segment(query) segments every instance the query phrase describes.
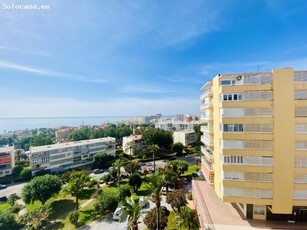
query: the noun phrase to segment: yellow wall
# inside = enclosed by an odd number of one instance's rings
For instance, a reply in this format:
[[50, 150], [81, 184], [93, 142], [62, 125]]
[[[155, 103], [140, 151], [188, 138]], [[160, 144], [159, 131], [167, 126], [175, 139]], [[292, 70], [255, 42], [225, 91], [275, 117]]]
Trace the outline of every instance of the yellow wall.
[[214, 146], [213, 153], [214, 159], [213, 157], [214, 163], [214, 188], [217, 194], [221, 199], [222, 197], [222, 193], [221, 189], [222, 183], [222, 174], [221, 176], [222, 165], [219, 163], [221, 162], [220, 155], [220, 127], [219, 122], [220, 118], [219, 109], [219, 77], [215, 77], [213, 80], [213, 84], [212, 88], [213, 94], [212, 102], [213, 106], [213, 124], [214, 138], [213, 142]]
[[273, 69], [273, 80], [274, 124], [274, 148], [273, 187], [273, 194], [272, 211], [273, 213], [288, 214], [292, 213], [293, 194], [294, 186], [294, 163], [295, 159], [294, 148], [294, 143], [295, 139], [294, 132], [295, 121], [294, 102], [294, 76], [293, 71], [290, 67], [289, 69]]

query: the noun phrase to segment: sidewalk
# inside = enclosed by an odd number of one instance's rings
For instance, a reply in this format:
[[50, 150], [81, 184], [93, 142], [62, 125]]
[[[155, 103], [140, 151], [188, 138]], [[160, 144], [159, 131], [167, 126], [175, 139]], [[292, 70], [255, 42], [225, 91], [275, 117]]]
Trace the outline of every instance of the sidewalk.
[[[238, 230], [261, 229], [307, 229], [307, 223], [298, 223], [292, 224], [287, 222], [275, 221], [270, 221], [243, 219], [232, 204], [221, 201], [217, 196], [214, 191], [205, 181], [201, 181], [193, 180], [193, 197], [196, 207], [202, 210], [197, 210], [201, 220], [202, 224], [204, 230], [206, 225], [211, 227], [211, 229], [220, 230]], [[211, 223], [208, 223], [208, 219]]]

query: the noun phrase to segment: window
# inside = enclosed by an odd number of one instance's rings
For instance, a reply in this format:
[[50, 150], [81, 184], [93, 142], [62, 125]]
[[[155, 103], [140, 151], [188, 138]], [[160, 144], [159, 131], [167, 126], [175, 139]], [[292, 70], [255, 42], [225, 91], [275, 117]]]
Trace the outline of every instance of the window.
[[253, 209], [253, 213], [256, 215], [265, 215], [265, 206], [259, 205], [254, 205]]
[[221, 94], [221, 100], [226, 101], [235, 101], [242, 100], [242, 93], [229, 93], [227, 94]]
[[231, 85], [231, 81], [229, 80], [222, 80], [221, 83], [221, 85]]
[[224, 156], [224, 163], [229, 164], [243, 164], [243, 156]]
[[243, 124], [223, 124], [223, 131], [226, 132], [243, 132]]

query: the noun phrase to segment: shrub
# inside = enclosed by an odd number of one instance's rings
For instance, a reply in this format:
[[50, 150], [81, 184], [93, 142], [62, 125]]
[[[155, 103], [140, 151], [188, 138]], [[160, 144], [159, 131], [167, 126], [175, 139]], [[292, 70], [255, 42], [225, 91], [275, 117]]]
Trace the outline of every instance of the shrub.
[[20, 207], [17, 205], [13, 205], [15, 206], [10, 206], [7, 210], [8, 212], [13, 213], [18, 213], [20, 211]]
[[192, 196], [192, 192], [189, 192], [187, 196], [188, 198], [188, 200], [192, 200], [193, 199]]
[[79, 216], [79, 212], [77, 211], [73, 211], [75, 212], [71, 212], [68, 216], [70, 223], [71, 223], [76, 226], [78, 224]]

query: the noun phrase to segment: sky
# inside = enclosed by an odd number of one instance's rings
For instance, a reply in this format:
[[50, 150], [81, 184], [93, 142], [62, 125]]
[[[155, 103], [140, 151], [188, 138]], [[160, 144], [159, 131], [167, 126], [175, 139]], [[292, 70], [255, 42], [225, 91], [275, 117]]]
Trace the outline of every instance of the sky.
[[[292, 67], [296, 70], [307, 70], [307, 1], [299, 0], [145, 0], [0, 0], [0, 117], [98, 116], [140, 116], [157, 114], [174, 115], [179, 113], [200, 115], [200, 87], [217, 74], [265, 71], [270, 71], [274, 68]], [[41, 9], [24, 9], [28, 7], [39, 8]]]

